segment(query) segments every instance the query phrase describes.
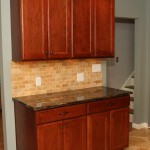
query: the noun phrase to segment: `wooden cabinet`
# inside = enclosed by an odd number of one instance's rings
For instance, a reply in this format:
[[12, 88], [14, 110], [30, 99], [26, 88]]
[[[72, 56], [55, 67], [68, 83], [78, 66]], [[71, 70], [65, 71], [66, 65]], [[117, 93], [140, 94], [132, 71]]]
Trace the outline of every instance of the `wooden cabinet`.
[[95, 18], [94, 25], [94, 45], [95, 57], [113, 57], [114, 55], [114, 0], [95, 0], [94, 15], [94, 20]]
[[11, 0], [11, 11], [12, 33], [12, 60], [17, 61], [37, 60], [48, 59], [53, 59], [82, 58], [105, 57], [113, 57], [114, 53], [114, 0], [31, 0]]
[[73, 23], [73, 30], [72, 28], [73, 34], [73, 51], [72, 49], [73, 54], [73, 58], [84, 58], [100, 57], [98, 58], [107, 57], [114, 57], [114, 0], [79, 0], [81, 1], [76, 0], [72, 0], [73, 10], [73, 20], [72, 25]]
[[27, 107], [23, 104], [15, 100], [16, 137], [17, 139], [17, 150], [79, 150], [100, 150], [98, 149], [107, 150], [121, 150], [128, 146], [129, 140], [129, 106], [130, 96], [124, 96], [122, 97], [114, 98], [100, 101], [90, 102], [57, 108], [38, 111], [34, 111]]
[[128, 147], [129, 135], [129, 108], [123, 108], [115, 110], [114, 110], [110, 112], [110, 143], [111, 141], [110, 146], [111, 150], [120, 150], [126, 147]]
[[26, 60], [46, 59], [47, 57], [46, 53], [47, 53], [48, 42], [47, 23], [47, 1], [45, 0], [11, 0], [11, 10], [12, 30], [12, 59], [17, 61]]
[[78, 150], [86, 150], [86, 129], [87, 131], [86, 124], [86, 117], [78, 117], [80, 118], [71, 119], [63, 121], [41, 125], [40, 124], [37, 128], [38, 138], [38, 150]]
[[110, 145], [109, 140], [110, 142], [109, 138], [110, 139], [109, 135], [110, 131], [109, 127], [110, 121], [109, 116], [109, 112], [105, 112], [103, 113], [97, 113], [89, 115], [87, 119], [88, 123], [87, 125], [88, 131], [87, 130], [88, 134], [88, 150], [99, 150], [101, 147], [101, 150], [109, 150]]
[[59, 150], [63, 149], [63, 143], [64, 145], [63, 136], [63, 126], [62, 122], [54, 122], [56, 123], [52, 123], [41, 125], [40, 124], [37, 128], [38, 146], [38, 150]]
[[70, 44], [71, 38], [71, 21], [70, 23], [71, 15], [71, 1], [69, 0], [48, 0], [48, 21], [48, 54], [49, 58], [70, 58], [71, 56], [71, 42]]
[[[103, 105], [103, 101], [97, 102], [93, 102], [88, 104], [88, 108], [90, 115], [88, 115], [87, 120], [88, 120], [88, 124], [87, 128], [90, 129], [86, 132], [88, 132], [88, 150], [99, 150], [99, 146], [103, 150], [121, 150], [128, 146], [129, 140], [129, 110], [128, 105], [129, 107], [129, 102], [128, 97], [123, 97], [121, 98], [116, 98], [108, 101], [106, 100]], [[98, 109], [99, 106], [101, 106], [101, 109]], [[102, 111], [107, 110], [106, 113]], [[118, 109], [113, 109], [113, 108], [117, 108]], [[93, 107], [97, 105], [97, 107]]]
[[93, 0], [72, 0], [72, 29], [72, 49], [73, 47], [72, 53], [73, 51], [72, 57], [75, 58], [85, 58], [94, 56], [93, 42], [93, 35], [94, 31], [93, 24], [94, 26], [93, 17]]
[[11, 0], [12, 33], [12, 60], [17, 61], [35, 60], [39, 60], [53, 58], [68, 58], [71, 56], [70, 45], [70, 0], [15, 0]]

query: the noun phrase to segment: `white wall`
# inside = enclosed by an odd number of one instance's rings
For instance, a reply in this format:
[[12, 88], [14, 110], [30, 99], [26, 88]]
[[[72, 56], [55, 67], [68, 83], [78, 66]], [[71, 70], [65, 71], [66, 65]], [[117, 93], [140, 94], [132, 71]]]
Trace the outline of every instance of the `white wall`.
[[122, 20], [124, 21], [116, 22], [115, 25], [115, 57], [119, 57], [119, 61], [117, 63], [114, 58], [110, 59], [107, 60], [107, 86], [114, 88], [122, 89], [121, 88], [122, 86], [134, 69], [134, 23], [131, 23], [133, 22]]

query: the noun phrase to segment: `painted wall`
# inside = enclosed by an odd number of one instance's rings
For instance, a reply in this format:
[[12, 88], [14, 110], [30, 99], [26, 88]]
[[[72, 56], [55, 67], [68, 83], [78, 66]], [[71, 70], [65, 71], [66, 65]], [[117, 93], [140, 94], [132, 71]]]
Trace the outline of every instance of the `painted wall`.
[[118, 57], [119, 57], [119, 62], [116, 62], [116, 60], [112, 58], [113, 59], [108, 59], [107, 64], [107, 86], [121, 89], [122, 86], [131, 73], [133, 72], [134, 68], [134, 24], [129, 22], [129, 20], [127, 23], [123, 23], [126, 21], [122, 20], [125, 21], [120, 23], [115, 23], [115, 56]]
[[[2, 73], [1, 75], [2, 77], [2, 97], [3, 101], [2, 105], [3, 109], [3, 118], [4, 130], [5, 146], [5, 150], [16, 150], [15, 140], [15, 136], [14, 115], [14, 108], [13, 103], [11, 100], [12, 95], [11, 94], [11, 79], [10, 74], [11, 54], [11, 50], [10, 19], [10, 0], [2, 0], [0, 1], [1, 13], [1, 28], [0, 37], [2, 37], [0, 40], [0, 47], [1, 51], [0, 65], [1, 65], [0, 69]], [[137, 74], [144, 70], [142, 70], [144, 57], [145, 55], [146, 36], [145, 23], [145, 14], [146, 0], [116, 0], [116, 15], [117, 17], [142, 18], [141, 20], [137, 19], [136, 22], [135, 30], [137, 31], [135, 34], [135, 39], [136, 43], [135, 47], [136, 53], [135, 63], [136, 62], [138, 67], [135, 67], [136, 73], [136, 80], [138, 81], [136, 85], [135, 86], [137, 91], [135, 97], [136, 95], [137, 103], [141, 100], [140, 99], [144, 101], [142, 98], [143, 94], [140, 94], [141, 90], [143, 91], [139, 86], [139, 82], [141, 82], [142, 76], [143, 75]], [[146, 112], [142, 113], [141, 111], [141, 115], [140, 120], [137, 115], [135, 121], [139, 122], [143, 121], [142, 119]], [[139, 107], [138, 103], [135, 108]], [[140, 106], [142, 107], [142, 109], [145, 107]], [[144, 105], [145, 106], [146, 102]]]
[[116, 0], [116, 11], [116, 16], [118, 17], [131, 18], [135, 18], [135, 62], [134, 60], [135, 66], [135, 91], [134, 98], [135, 96], [134, 108], [135, 112], [134, 113], [134, 123], [139, 124], [144, 123], [148, 123], [150, 126], [150, 77], [149, 79], [150, 73], [150, 67], [149, 69], [150, 61], [149, 62], [150, 54], [150, 50], [149, 52], [150, 46], [149, 42], [150, 38], [150, 28], [149, 30], [150, 22], [150, 1], [148, 0], [131, 0], [133, 1], [127, 0]]
[[15, 128], [14, 113], [14, 104], [12, 100], [11, 99], [12, 95], [11, 94], [11, 75], [10, 77], [11, 71], [10, 61], [11, 63], [11, 37], [10, 32], [11, 34], [10, 23], [10, 1], [8, 0], [1, 0], [0, 3], [0, 16], [1, 24], [0, 31], [1, 29], [0, 36], [0, 57], [1, 55], [0, 62], [0, 69], [2, 81], [1, 86], [2, 94], [2, 106], [3, 124], [3, 128], [4, 142], [5, 150], [16, 150]]

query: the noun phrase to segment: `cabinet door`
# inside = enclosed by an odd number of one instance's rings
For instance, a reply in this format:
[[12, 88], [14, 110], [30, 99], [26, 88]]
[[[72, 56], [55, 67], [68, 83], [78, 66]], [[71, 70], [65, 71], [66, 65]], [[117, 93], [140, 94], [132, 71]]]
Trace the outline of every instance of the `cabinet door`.
[[92, 39], [93, 31], [93, 0], [71, 0], [72, 2], [72, 22], [72, 44], [73, 58], [78, 58], [91, 57], [93, 53], [93, 44], [93, 37]]
[[79, 118], [71, 119], [64, 122], [65, 127], [64, 130], [65, 133], [64, 138], [64, 149], [67, 150], [87, 150], [86, 141], [87, 136], [86, 132], [87, 130], [86, 121], [87, 121], [86, 117], [81, 117]]
[[94, 13], [94, 42], [95, 56], [98, 57], [113, 57], [114, 55], [114, 0], [95, 0]]
[[110, 146], [111, 150], [118, 150], [123, 149], [128, 146], [129, 140], [129, 108], [121, 108], [123, 109], [115, 110], [111, 111], [110, 116], [110, 144], [111, 144]]
[[71, 56], [70, 41], [71, 27], [70, 23], [70, 19], [71, 5], [70, 0], [49, 0], [49, 20], [48, 25], [49, 43], [49, 57], [52, 58], [68, 58]]
[[63, 139], [64, 131], [62, 122], [55, 122], [57, 123], [52, 123], [43, 125], [39, 125], [37, 128], [38, 146], [38, 150], [63, 150]]
[[43, 59], [47, 58], [47, 56], [46, 54], [48, 49], [47, 47], [48, 43], [47, 42], [48, 38], [47, 31], [47, 0], [21, 0], [21, 26], [22, 38], [21, 36], [22, 42], [22, 54], [23, 60], [30, 60]]
[[87, 134], [88, 140], [88, 150], [109, 150], [109, 112], [104, 112], [106, 113], [98, 113], [90, 115], [88, 115], [88, 127], [87, 125], [88, 131], [88, 136]]

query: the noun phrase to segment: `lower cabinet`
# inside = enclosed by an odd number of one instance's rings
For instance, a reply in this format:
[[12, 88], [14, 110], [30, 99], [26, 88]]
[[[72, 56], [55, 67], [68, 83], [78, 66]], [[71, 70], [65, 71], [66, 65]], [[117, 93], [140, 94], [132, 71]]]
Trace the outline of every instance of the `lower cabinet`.
[[88, 144], [88, 150], [109, 150], [109, 139], [110, 135], [109, 137], [110, 128], [109, 130], [110, 126], [109, 113], [107, 112], [103, 112], [105, 113], [98, 113], [90, 115], [87, 117], [88, 125], [87, 123], [88, 132], [87, 130], [88, 136], [87, 140]]
[[129, 108], [123, 108], [115, 110], [109, 112], [105, 112], [92, 114], [87, 117], [88, 123], [88, 150], [121, 150], [128, 146], [129, 138]]
[[128, 147], [129, 141], [129, 108], [122, 108], [120, 109], [111, 111], [110, 114], [110, 150], [120, 150], [126, 148], [124, 147]]
[[34, 111], [27, 107], [23, 104], [15, 100], [15, 112], [16, 132], [17, 150], [121, 150], [128, 146], [129, 140], [129, 108], [130, 96], [123, 96], [121, 97], [113, 98], [104, 100], [89, 102], [68, 106], [38, 111]]
[[86, 133], [87, 129], [86, 125], [87, 123], [86, 117], [80, 117], [78, 118], [70, 119], [63, 121], [41, 125], [40, 124], [37, 128], [38, 142], [38, 150], [86, 150], [86, 140], [87, 135]]

